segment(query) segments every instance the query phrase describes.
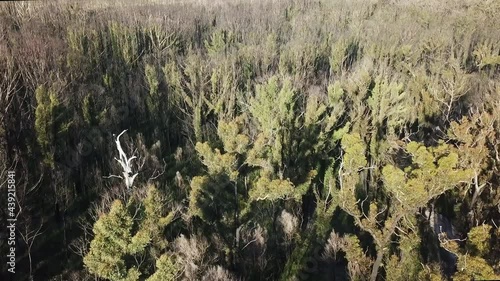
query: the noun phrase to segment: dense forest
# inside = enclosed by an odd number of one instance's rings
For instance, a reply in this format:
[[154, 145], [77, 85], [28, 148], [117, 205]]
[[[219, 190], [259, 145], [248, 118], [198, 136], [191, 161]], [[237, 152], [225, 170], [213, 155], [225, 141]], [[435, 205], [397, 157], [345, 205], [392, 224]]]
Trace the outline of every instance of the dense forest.
[[[78, 1], [0, 2], [0, 157], [1, 209], [0, 250], [3, 262], [1, 280], [89, 280], [134, 281], [205, 280], [500, 280], [500, 0], [260, 0]], [[15, 229], [7, 221], [15, 217]]]

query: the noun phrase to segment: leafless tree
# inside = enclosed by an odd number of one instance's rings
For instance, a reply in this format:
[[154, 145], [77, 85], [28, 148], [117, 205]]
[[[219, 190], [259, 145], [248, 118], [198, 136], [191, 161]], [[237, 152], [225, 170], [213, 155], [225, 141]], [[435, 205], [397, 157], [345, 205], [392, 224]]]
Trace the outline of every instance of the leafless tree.
[[132, 171], [131, 162], [132, 160], [138, 158], [135, 156], [127, 157], [127, 156], [123, 149], [121, 145], [120, 138], [127, 130], [124, 130], [116, 137], [115, 141], [117, 149], [119, 153], [119, 158], [121, 159], [114, 158], [121, 166], [123, 170], [122, 175], [124, 176], [115, 175], [111, 175], [105, 178], [109, 178], [113, 177], [123, 179], [126, 187], [129, 189], [133, 186], [133, 183], [138, 173], [133, 174]]

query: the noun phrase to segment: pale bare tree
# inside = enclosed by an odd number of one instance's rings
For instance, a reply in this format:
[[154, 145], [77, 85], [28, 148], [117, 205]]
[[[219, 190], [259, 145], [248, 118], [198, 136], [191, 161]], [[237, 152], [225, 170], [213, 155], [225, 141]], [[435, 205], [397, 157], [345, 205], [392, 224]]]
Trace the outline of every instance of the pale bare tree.
[[186, 280], [200, 280], [201, 275], [208, 270], [209, 265], [214, 261], [214, 257], [209, 253], [209, 243], [204, 237], [200, 236], [196, 236], [188, 238], [181, 234], [174, 242], [174, 248], [178, 256], [178, 260], [183, 268], [184, 274]]
[[284, 209], [281, 213], [280, 217], [278, 219], [279, 223], [282, 225], [284, 234], [285, 234], [285, 242], [286, 244], [290, 244], [297, 230], [298, 222], [298, 218], [285, 210]]
[[124, 180], [125, 185], [129, 190], [133, 185], [133, 183], [138, 173], [133, 174], [132, 169], [131, 162], [132, 160], [138, 158], [134, 155], [128, 158], [127, 156], [123, 149], [121, 145], [120, 138], [127, 130], [124, 130], [116, 137], [115, 141], [117, 149], [119, 153], [119, 158], [121, 159], [114, 158], [121, 166], [123, 170], [122, 175], [124, 176], [115, 175], [111, 175], [105, 178], [107, 178], [116, 177]]

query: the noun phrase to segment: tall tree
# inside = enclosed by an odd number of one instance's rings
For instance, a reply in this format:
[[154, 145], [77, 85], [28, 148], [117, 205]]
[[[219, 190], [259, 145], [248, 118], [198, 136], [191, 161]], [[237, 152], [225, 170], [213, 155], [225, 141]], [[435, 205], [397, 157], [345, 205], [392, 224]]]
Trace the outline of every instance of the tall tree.
[[[166, 242], [163, 236], [163, 230], [172, 220], [174, 216], [172, 212], [164, 216], [163, 203], [163, 197], [154, 186], [149, 186], [146, 198], [143, 201], [143, 205], [130, 199], [126, 206], [119, 200], [114, 201], [108, 214], [102, 214], [94, 225], [94, 238], [90, 244], [90, 250], [84, 258], [84, 264], [91, 273], [110, 280], [139, 280], [140, 276], [144, 274], [144, 269], [154, 265], [142, 264], [140, 256], [150, 257], [146, 260], [150, 262], [159, 259], [158, 266], [162, 272], [168, 269], [172, 269], [171, 274], [175, 275], [177, 271], [167, 256], [160, 256], [165, 252]], [[135, 262], [131, 262], [131, 257], [136, 257]], [[158, 273], [158, 275], [162, 276], [166, 273]], [[151, 250], [146, 252], [147, 247]]]
[[390, 250], [390, 246], [395, 234], [404, 235], [417, 231], [415, 227], [415, 215], [418, 209], [426, 206], [427, 202], [462, 183], [468, 182], [473, 176], [471, 169], [463, 169], [458, 166], [459, 158], [457, 154], [451, 151], [451, 147], [443, 143], [436, 147], [427, 147], [415, 142], [408, 143], [405, 148], [406, 153], [411, 157], [412, 162], [404, 165], [395, 163], [385, 165], [382, 171], [384, 187], [387, 198], [382, 201], [366, 198], [360, 198], [356, 196], [360, 180], [359, 172], [366, 168], [365, 145], [358, 134], [347, 134], [342, 140], [342, 146], [344, 153], [342, 167], [339, 172], [340, 176], [340, 188], [337, 201], [340, 208], [353, 217], [356, 224], [373, 238], [377, 254], [370, 275], [370, 280], [376, 280], [379, 273], [379, 269]]

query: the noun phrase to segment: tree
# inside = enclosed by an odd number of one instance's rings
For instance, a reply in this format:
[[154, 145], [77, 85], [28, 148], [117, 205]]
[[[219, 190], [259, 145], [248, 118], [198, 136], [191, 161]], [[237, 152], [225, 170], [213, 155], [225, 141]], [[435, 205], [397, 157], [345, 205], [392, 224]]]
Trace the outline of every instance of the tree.
[[148, 278], [147, 281], [173, 281], [178, 279], [180, 270], [179, 265], [175, 262], [171, 256], [164, 254], [156, 262], [156, 269], [155, 273]]
[[[94, 225], [94, 238], [90, 244], [90, 250], [84, 258], [84, 264], [89, 271], [97, 276], [111, 280], [138, 280], [142, 274], [141, 269], [144, 265], [137, 258], [135, 264], [129, 263], [130, 257], [144, 255], [147, 247], [151, 248], [150, 254], [154, 261], [166, 247], [166, 242], [162, 237], [163, 229], [172, 221], [174, 214], [163, 216], [163, 198], [154, 186], [149, 186], [147, 196], [144, 200], [144, 207], [136, 206], [133, 216], [129, 211], [134, 209], [133, 201], [129, 201], [126, 207], [120, 200], [113, 201], [109, 214], [102, 214]], [[164, 256], [158, 263], [159, 268], [163, 272], [169, 268], [174, 268]], [[165, 276], [160, 271], [157, 276]], [[174, 269], [171, 274], [176, 274]], [[135, 222], [139, 219], [139, 223]]]
[[[474, 173], [474, 178], [472, 183], [473, 189], [472, 196], [468, 207], [474, 211], [476, 202], [480, 199], [480, 196], [487, 186], [491, 184], [497, 151], [495, 150], [498, 146], [495, 125], [496, 119], [492, 114], [485, 112], [480, 113], [478, 112], [467, 117], [465, 116], [459, 121], [455, 121], [451, 122], [448, 132], [448, 138], [456, 143], [456, 153], [461, 154], [461, 166], [472, 169]], [[481, 219], [481, 210], [475, 210], [475, 220]]]
[[387, 196], [387, 201], [374, 201], [369, 204], [369, 208], [365, 209], [364, 202], [369, 200], [356, 197], [356, 188], [360, 181], [359, 172], [366, 167], [365, 150], [365, 145], [358, 134], [346, 134], [342, 140], [342, 147], [344, 151], [343, 162], [340, 169], [340, 188], [337, 201], [339, 207], [354, 218], [356, 225], [370, 234], [373, 239], [377, 253], [369, 279], [375, 281], [384, 258], [387, 254], [394, 234], [405, 235], [416, 232], [414, 224], [415, 214], [419, 208], [425, 207], [430, 200], [441, 195], [463, 182], [468, 182], [472, 177], [472, 170], [458, 167], [459, 160], [458, 155], [452, 152], [450, 146], [443, 143], [436, 147], [428, 147], [412, 141], [406, 145], [405, 150], [412, 159], [412, 163], [403, 167], [398, 167], [392, 164], [385, 165], [382, 171], [384, 186]]
[[62, 133], [66, 132], [72, 122], [63, 122], [62, 107], [54, 90], [50, 88], [48, 89], [42, 85], [37, 88], [35, 93], [36, 95], [37, 106], [35, 112], [35, 128], [37, 135], [37, 141], [41, 148], [42, 153], [44, 157], [44, 163], [54, 169], [54, 159], [56, 138]]
[[468, 84], [468, 77], [465, 72], [460, 66], [459, 60], [453, 57], [445, 64], [439, 63], [435, 63], [435, 73], [429, 86], [431, 95], [435, 100], [439, 102], [442, 109], [442, 115], [445, 121], [449, 121], [456, 102], [469, 91]]
[[296, 90], [293, 89], [290, 79], [285, 79], [280, 83], [277, 76], [273, 76], [264, 85], [257, 85], [255, 98], [250, 99], [248, 109], [259, 132], [253, 148], [248, 154], [247, 163], [252, 166], [260, 167], [272, 174], [277, 173], [283, 174], [287, 165], [290, 161], [288, 152], [292, 145], [291, 141], [292, 133], [294, 128], [295, 114], [294, 107], [295, 109]]
[[116, 147], [119, 153], [119, 159], [115, 158], [114, 158], [120, 165], [123, 170], [122, 175], [124, 176], [120, 176], [112, 175], [108, 177], [116, 177], [124, 180], [124, 183], [127, 189], [133, 188], [133, 184], [134, 180], [138, 174], [138, 173], [133, 174], [132, 171], [131, 161], [137, 158], [136, 156], [127, 157], [127, 156], [123, 149], [121, 145], [120, 138], [127, 130], [123, 130], [116, 138], [115, 141]]

